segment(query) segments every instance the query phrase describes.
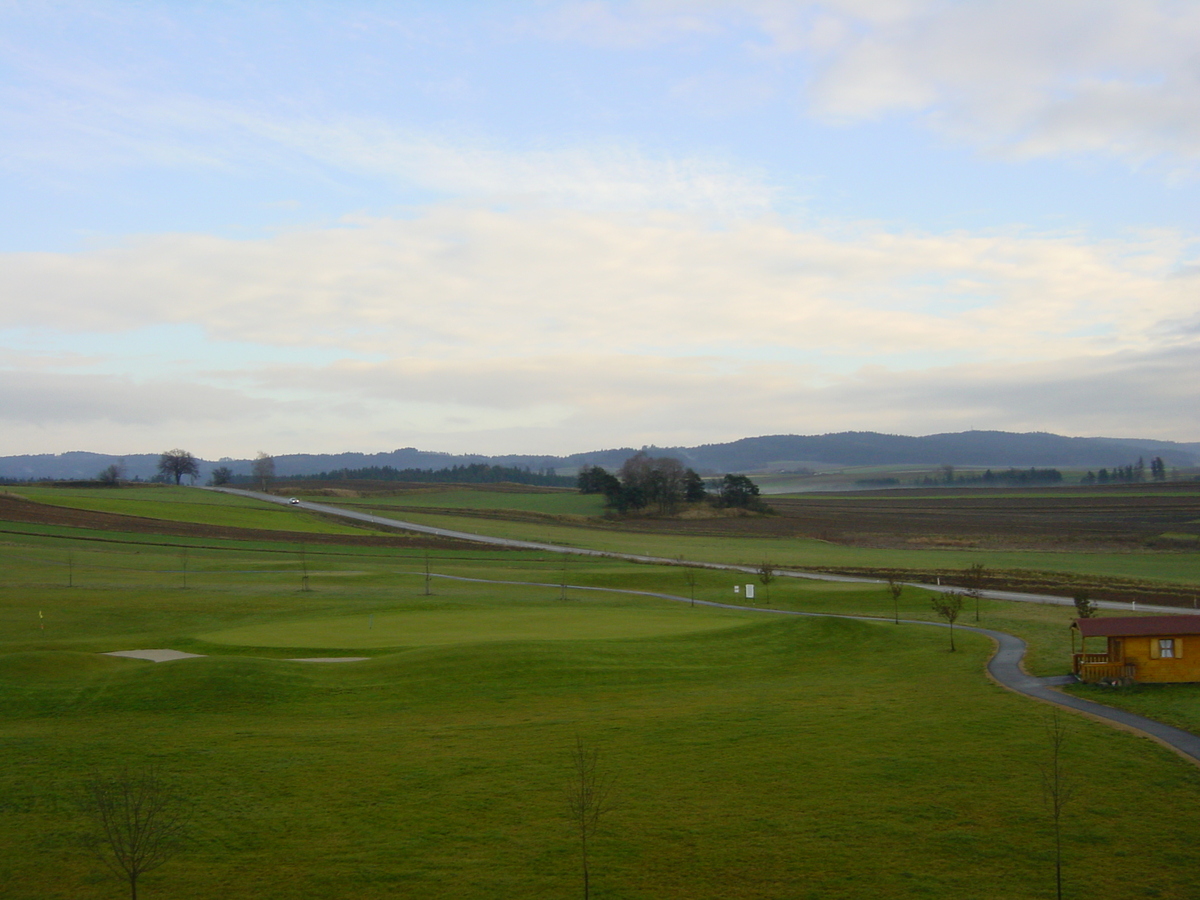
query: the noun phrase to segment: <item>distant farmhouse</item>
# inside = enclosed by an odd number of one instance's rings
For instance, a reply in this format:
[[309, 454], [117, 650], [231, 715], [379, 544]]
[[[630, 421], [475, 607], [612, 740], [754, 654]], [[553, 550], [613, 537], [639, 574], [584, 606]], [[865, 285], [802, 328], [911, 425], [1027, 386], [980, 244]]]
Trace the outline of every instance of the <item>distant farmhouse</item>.
[[[1200, 682], [1200, 615], [1165, 615], [1138, 617], [1079, 618], [1071, 626], [1074, 674], [1083, 682], [1150, 683]], [[1088, 639], [1106, 639], [1105, 652], [1088, 652]], [[1076, 632], [1081, 637], [1080, 650], [1074, 653]]]

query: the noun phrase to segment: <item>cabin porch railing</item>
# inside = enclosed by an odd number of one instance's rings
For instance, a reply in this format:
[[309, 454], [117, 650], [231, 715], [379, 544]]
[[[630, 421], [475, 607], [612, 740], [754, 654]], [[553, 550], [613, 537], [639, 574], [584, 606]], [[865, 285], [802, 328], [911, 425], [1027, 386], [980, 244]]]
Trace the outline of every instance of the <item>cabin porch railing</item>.
[[1110, 661], [1108, 655], [1103, 653], [1074, 653], [1073, 658], [1073, 672], [1082, 682], [1091, 683], [1108, 680], [1122, 680], [1131, 682], [1136, 680], [1136, 667], [1134, 663], [1121, 661], [1117, 662]]

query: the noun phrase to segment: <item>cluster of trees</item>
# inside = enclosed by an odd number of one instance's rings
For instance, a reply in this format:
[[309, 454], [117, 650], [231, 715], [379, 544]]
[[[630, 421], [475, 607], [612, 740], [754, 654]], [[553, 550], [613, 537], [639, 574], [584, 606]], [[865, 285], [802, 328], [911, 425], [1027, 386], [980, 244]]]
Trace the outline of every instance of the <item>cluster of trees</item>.
[[[1111, 469], [1102, 468], [1098, 472], [1088, 471], [1082, 480], [1084, 484], [1132, 483], [1146, 482], [1146, 466], [1143, 458], [1139, 458], [1136, 463]], [[1152, 480], [1161, 482], [1166, 480], [1167, 475], [1165, 461], [1160, 457], [1156, 457], [1151, 460], [1150, 467], [1150, 476]]]
[[580, 471], [575, 483], [582, 494], [604, 494], [607, 506], [619, 512], [625, 512], [653, 508], [661, 514], [671, 514], [684, 504], [708, 501], [719, 507], [734, 507], [765, 510], [757, 485], [745, 475], [726, 475], [715, 487], [715, 494], [711, 494], [702, 476], [673, 457], [651, 457], [643, 451], [627, 459], [615, 475], [598, 466], [585, 466]]
[[692, 469], [684, 467], [679, 460], [669, 457], [653, 458], [642, 451], [627, 459], [615, 476], [599, 466], [585, 466], [579, 473], [576, 482], [581, 493], [603, 493], [608, 506], [621, 512], [655, 507], [662, 514], [672, 514], [682, 503], [699, 502], [709, 497], [703, 479]]
[[1004, 471], [994, 472], [990, 468], [979, 474], [957, 475], [953, 466], [941, 466], [941, 477], [926, 476], [916, 483], [928, 486], [945, 484], [950, 485], [1016, 485], [1039, 484], [1055, 484], [1063, 482], [1063, 476], [1060, 470], [1052, 468], [1041, 469], [1034, 467], [1024, 470], [1010, 468]]
[[272, 456], [260, 451], [251, 465], [251, 474], [247, 476], [236, 476], [228, 466], [221, 466], [214, 468], [210, 474], [210, 486], [220, 486], [235, 483], [254, 484], [262, 491], [266, 491], [275, 476], [275, 461]]

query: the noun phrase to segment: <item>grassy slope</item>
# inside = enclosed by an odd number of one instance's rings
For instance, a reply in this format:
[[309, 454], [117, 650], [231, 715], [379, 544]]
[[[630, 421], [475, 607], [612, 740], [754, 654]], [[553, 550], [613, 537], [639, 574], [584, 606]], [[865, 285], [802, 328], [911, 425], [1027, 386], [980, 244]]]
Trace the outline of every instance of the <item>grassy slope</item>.
[[[178, 546], [73, 543], [61, 528], [54, 539], [32, 535], [0, 543], [0, 848], [0, 878], [13, 898], [113, 897], [115, 884], [71, 843], [70, 792], [91, 766], [152, 758], [178, 777], [197, 805], [197, 847], [145, 882], [147, 897], [551, 897], [575, 891], [575, 856], [561, 811], [569, 748], [577, 732], [600, 746], [623, 801], [596, 847], [596, 897], [1036, 897], [1053, 887], [1038, 777], [1043, 708], [990, 685], [981, 675], [988, 641], [962, 633], [959, 654], [946, 653], [946, 632], [918, 627], [734, 614], [747, 623], [731, 629], [642, 639], [489, 642], [415, 648], [371, 648], [376, 660], [348, 666], [317, 666], [244, 656], [299, 653], [213, 644], [211, 632], [234, 627], [291, 627], [323, 619], [440, 610], [455, 617], [528, 605], [638, 619], [644, 610], [693, 611], [661, 602], [579, 592], [560, 602], [558, 581], [689, 593], [681, 571], [670, 567], [492, 552], [431, 554], [433, 570], [475, 577], [546, 582], [545, 588], [434, 581], [434, 597], [423, 597], [423, 557], [361, 548], [332, 548], [304, 554], [314, 591], [300, 592], [297, 548], [233, 543], [188, 552], [189, 587], [183, 590]], [[1189, 837], [1200, 792], [1198, 771], [1144, 740], [1074, 718], [1070, 760], [1082, 783], [1067, 829], [1068, 882], [1100, 895], [1190, 897], [1200, 852]], [[1055, 669], [1066, 657], [1063, 609], [985, 602], [982, 624], [1026, 635], [1042, 668]], [[882, 589], [780, 582], [771, 587], [772, 606], [888, 616], [892, 602]], [[228, 656], [156, 665], [79, 652], [138, 646], [172, 646]], [[699, 571], [697, 598], [731, 600], [734, 575]], [[902, 597], [902, 617], [932, 617], [921, 591]], [[75, 587], [66, 588], [62, 555], [71, 546]], [[316, 629], [306, 652], [330, 651]], [[1145, 797], [1155, 797], [1155, 816], [1144, 815]]]
[[[406, 511], [394, 513], [402, 520], [523, 540], [539, 540], [608, 551], [755, 565], [767, 557], [778, 565], [817, 568], [892, 568], [928, 571], [962, 569], [980, 560], [991, 569], [1020, 569], [1129, 578], [1200, 585], [1200, 553], [1102, 553], [959, 550], [890, 550], [847, 547], [811, 539], [714, 537], [644, 534], [588, 527], [587, 519], [602, 512], [602, 499], [570, 492], [487, 491], [452, 486], [369, 498], [312, 498], [330, 504], [384, 512], [400, 507], [420, 507], [436, 510], [475, 509], [493, 511], [507, 510], [563, 517], [561, 523], [513, 521]], [[194, 489], [155, 486], [146, 488], [94, 489], [21, 488], [31, 499], [87, 509], [222, 525], [313, 532], [363, 533], [358, 529], [325, 521], [296, 510], [271, 506], [245, 498]]]
[[1068, 692], [1093, 701], [1122, 708], [1200, 735], [1200, 684], [1145, 684], [1116, 689], [1112, 688], [1081, 684], [1067, 687]]
[[[102, 544], [30, 536], [6, 538], [15, 552], [0, 557], [0, 580], [11, 589], [9, 603], [0, 608], [0, 622], [11, 648], [32, 649], [50, 641], [60, 648], [98, 650], [189, 644], [198, 633], [280, 620], [307, 620], [326, 614], [368, 614], [394, 606], [396, 596], [423, 590], [424, 553], [354, 548], [307, 548], [266, 544], [193, 542], [185, 558], [182, 547], [152, 544], [147, 535], [130, 544]], [[480, 551], [472, 554], [433, 552], [430, 558], [433, 572], [500, 581], [541, 581], [544, 589], [435, 581], [436, 594], [463, 602], [496, 598], [556, 600], [561, 582], [589, 586], [663, 591], [685, 597], [691, 592], [683, 569], [550, 554]], [[1019, 632], [1030, 642], [1030, 669], [1040, 674], [1059, 674], [1068, 668], [1070, 612], [1062, 608], [983, 601], [981, 625]], [[766, 598], [760, 585], [758, 604], [812, 612], [834, 612], [890, 618], [894, 614], [890, 596], [883, 587], [777, 579]], [[739, 600], [732, 588], [751, 580], [750, 575], [696, 569], [696, 599], [727, 603]], [[926, 592], [909, 588], [900, 600], [902, 618], [935, 620]], [[314, 591], [300, 592], [305, 569]], [[973, 610], [967, 611], [962, 624], [973, 622]]]
[[154, 485], [107, 488], [9, 487], [8, 491], [41, 503], [85, 510], [211, 525], [313, 533], [364, 533], [364, 529], [341, 523], [327, 521], [304, 511], [264, 503], [249, 498], [192, 488]]
[[[995, 688], [979, 676], [988, 642], [966, 635], [952, 657], [937, 633], [841, 621], [778, 619], [729, 631], [655, 640], [488, 644], [417, 650], [341, 668], [233, 658], [154, 664], [35, 652], [0, 657], [0, 706], [8, 728], [0, 787], [11, 808], [0, 824], [6, 848], [0, 868], [12, 898], [112, 897], [113, 887], [67, 839], [69, 789], [92, 766], [148, 756], [176, 775], [196, 804], [198, 846], [146, 881], [147, 895], [179, 897], [550, 897], [575, 891], [575, 860], [562, 806], [567, 750], [577, 732], [600, 746], [622, 800], [595, 848], [596, 897], [1044, 897], [1050, 874], [1036, 760], [1043, 747], [1040, 707]], [[1080, 720], [1068, 751], [1083, 788], [1068, 827], [1069, 880], [1101, 895], [1117, 895], [1129, 885], [1152, 887], [1163, 897], [1188, 897], [1200, 852], [1187, 836], [1200, 789], [1196, 771], [1144, 741]], [[1157, 796], [1154, 818], [1128, 802], [1129, 791]]]
[[[598, 516], [604, 513], [604, 498], [599, 495], [583, 495], [574, 490], [550, 492], [491, 491], [466, 488], [432, 488], [370, 498], [331, 498], [313, 495], [311, 499], [333, 505], [352, 507], [365, 506], [373, 509], [399, 507], [424, 507], [438, 509], [514, 510], [555, 515]], [[302, 492], [296, 496], [306, 497]]]
[[746, 613], [710, 609], [690, 610], [684, 607], [645, 603], [631, 616], [629, 608], [594, 602], [591, 597], [588, 602], [574, 602], [514, 600], [505, 605], [485, 607], [440, 601], [415, 608], [408, 607], [369, 614], [330, 616], [283, 624], [271, 622], [198, 635], [199, 639], [218, 645], [294, 647], [327, 646], [355, 650], [381, 648], [439, 646], [469, 642], [496, 642], [661, 637], [745, 625]]

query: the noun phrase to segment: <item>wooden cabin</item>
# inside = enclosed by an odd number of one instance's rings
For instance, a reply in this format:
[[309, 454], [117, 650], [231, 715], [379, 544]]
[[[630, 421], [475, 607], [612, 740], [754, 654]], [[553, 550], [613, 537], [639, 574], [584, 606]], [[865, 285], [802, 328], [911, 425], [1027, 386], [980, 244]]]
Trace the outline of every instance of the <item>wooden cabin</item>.
[[[1137, 617], [1101, 617], [1076, 619], [1071, 626], [1074, 674], [1083, 682], [1146, 683], [1200, 682], [1200, 615], [1161, 615]], [[1100, 638], [1105, 641], [1104, 652], [1093, 652]], [[1080, 635], [1080, 651], [1075, 650], [1075, 633]], [[1093, 647], [1089, 651], [1089, 638]]]

